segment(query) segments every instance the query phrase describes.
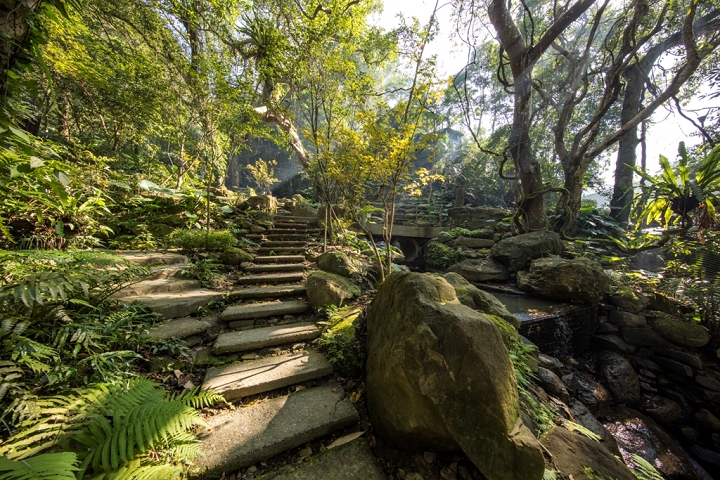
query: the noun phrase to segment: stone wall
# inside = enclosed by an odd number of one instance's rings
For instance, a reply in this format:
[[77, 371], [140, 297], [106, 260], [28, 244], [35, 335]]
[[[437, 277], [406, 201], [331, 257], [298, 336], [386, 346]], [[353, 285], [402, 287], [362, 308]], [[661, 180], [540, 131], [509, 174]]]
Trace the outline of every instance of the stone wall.
[[536, 317], [526, 314], [515, 315], [521, 319], [520, 334], [531, 341], [543, 352], [558, 358], [569, 356], [578, 357], [586, 355], [590, 347], [592, 334], [596, 331], [598, 322], [598, 310], [596, 306], [576, 306], [563, 309], [555, 313], [545, 314]]

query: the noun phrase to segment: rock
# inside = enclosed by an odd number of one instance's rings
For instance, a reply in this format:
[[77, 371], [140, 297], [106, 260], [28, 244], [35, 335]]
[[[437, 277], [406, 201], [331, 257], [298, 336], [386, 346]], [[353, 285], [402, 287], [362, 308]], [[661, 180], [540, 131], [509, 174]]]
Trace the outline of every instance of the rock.
[[[596, 416], [601, 415], [610, 404], [611, 400], [611, 396], [607, 389], [599, 383], [591, 376], [585, 373], [577, 372], [574, 376], [574, 388], [576, 398], [580, 401]], [[569, 385], [568, 381], [565, 382]]]
[[494, 240], [488, 239], [465, 237], [461, 236], [454, 240], [454, 245], [457, 247], [464, 247], [476, 249], [485, 249], [492, 248], [495, 244]]
[[695, 348], [699, 348], [704, 346], [710, 341], [710, 335], [706, 328], [692, 321], [689, 321], [666, 314], [658, 312], [657, 316], [651, 319], [650, 325], [653, 330], [666, 339], [674, 344], [682, 347]]
[[632, 404], [637, 403], [640, 399], [640, 387], [637, 375], [631, 365], [626, 358], [616, 352], [606, 351], [601, 351], [598, 355], [597, 362], [598, 372], [601, 379], [608, 388], [615, 401], [620, 404]]
[[551, 395], [561, 400], [566, 404], [569, 400], [569, 395], [567, 390], [563, 384], [561, 379], [552, 371], [542, 367], [539, 367], [537, 377], [543, 389]]
[[563, 375], [563, 363], [556, 358], [548, 355], [543, 354], [539, 354], [538, 357], [539, 366], [547, 369], [555, 373], [556, 375], [561, 376]]
[[328, 251], [321, 255], [317, 261], [317, 266], [324, 271], [350, 278], [354, 275], [358, 275], [362, 273], [362, 267], [360, 261], [356, 258], [354, 258], [343, 252], [339, 251]]
[[[552, 456], [553, 465], [559, 472], [558, 478], [573, 478], [578, 479], [601, 478], [611, 478], [617, 480], [637, 480], [634, 475], [623, 462], [618, 459], [598, 442], [587, 437], [567, 430], [558, 426], [540, 440], [543, 445]], [[588, 467], [592, 471], [593, 477], [588, 476], [587, 471]]]
[[155, 223], [160, 223], [168, 225], [172, 227], [183, 227], [187, 225], [188, 219], [178, 213], [172, 214], [162, 215], [154, 220]]
[[447, 271], [457, 273], [469, 281], [482, 283], [489, 282], [504, 282], [510, 279], [510, 273], [505, 266], [490, 258], [478, 260], [464, 260], [449, 267]]
[[636, 410], [625, 407], [620, 407], [609, 412], [605, 426], [616, 438], [623, 457], [626, 463], [633, 465], [631, 454], [639, 455], [652, 464], [668, 479], [697, 479], [694, 469], [688, 456], [673, 438], [669, 435], [652, 419]]
[[606, 321], [604, 322], [600, 322], [596, 331], [597, 334], [613, 334], [617, 333], [620, 329], [616, 326]]
[[691, 447], [690, 446], [689, 450], [695, 457], [704, 462], [712, 464], [716, 466], [720, 466], [720, 454], [699, 446], [695, 445]]
[[318, 208], [314, 207], [310, 204], [306, 202], [302, 201], [295, 202], [292, 212], [292, 216], [303, 217], [313, 217], [317, 218], [318, 214]]
[[614, 455], [620, 455], [616, 440], [612, 435], [592, 413], [587, 408], [583, 403], [573, 398], [568, 404], [573, 417], [574, 422], [588, 429], [600, 437], [602, 445], [610, 451]]
[[454, 227], [461, 227], [473, 230], [486, 227], [490, 224], [512, 216], [512, 211], [498, 208], [478, 207], [457, 207], [448, 209], [448, 214], [447, 225]]
[[426, 463], [431, 464], [436, 460], [437, 454], [433, 452], [429, 451], [425, 451], [424, 453], [423, 451], [423, 459]]
[[608, 318], [609, 322], [620, 327], [637, 327], [645, 325], [646, 321], [645, 317], [631, 313], [622, 311], [613, 311], [609, 313]]
[[652, 418], [656, 421], [668, 425], [673, 425], [679, 422], [686, 416], [684, 410], [678, 403], [674, 401], [659, 395], [645, 395], [641, 400], [639, 407]]
[[636, 314], [637, 314], [644, 310], [648, 307], [649, 301], [645, 296], [634, 291], [628, 287], [620, 287], [616, 293], [610, 296], [611, 303], [619, 309]]
[[277, 209], [278, 203], [276, 198], [270, 195], [261, 195], [257, 196], [251, 196], [245, 201], [245, 205], [252, 209], [259, 210], [272, 213], [276, 213]]
[[311, 306], [318, 307], [330, 305], [341, 306], [344, 301], [357, 297], [361, 294], [361, 289], [351, 281], [345, 277], [331, 273], [320, 271], [316, 271], [308, 275], [306, 283], [307, 295]]
[[440, 242], [432, 240], [423, 247], [423, 255], [427, 264], [433, 267], [441, 269], [445, 269], [456, 263], [461, 261], [464, 257], [462, 253], [461, 249], [449, 246]]
[[712, 413], [706, 409], [702, 408], [693, 414], [693, 419], [697, 425], [703, 429], [713, 431], [720, 431], [720, 420]]
[[150, 234], [157, 237], [167, 236], [175, 231], [175, 227], [161, 223], [154, 223], [149, 225], [148, 225], [147, 229]]
[[507, 267], [512, 271], [519, 271], [527, 268], [532, 260], [551, 255], [558, 255], [563, 251], [564, 246], [560, 237], [556, 232], [538, 231], [507, 238], [502, 240], [491, 249], [491, 256], [496, 260]]
[[252, 225], [250, 228], [250, 232], [253, 233], [264, 233], [268, 230], [267, 229], [261, 226], [257, 225]]
[[538, 296], [567, 301], [573, 301], [591, 304], [599, 302], [603, 294], [609, 289], [610, 281], [603, 271], [602, 266], [598, 263], [583, 257], [570, 260], [563, 259], [557, 256], [533, 260], [529, 271], [518, 271], [517, 284], [519, 289]]
[[670, 359], [658, 356], [653, 356], [655, 357], [651, 357], [653, 361], [662, 367], [667, 371], [688, 377], [692, 378], [694, 375], [693, 369], [687, 365], [683, 363]]
[[624, 341], [630, 344], [640, 346], [673, 348], [673, 345], [649, 328], [641, 327], [623, 327], [621, 333]]
[[649, 295], [648, 301], [649, 299], [648, 309], [663, 312], [676, 317], [682, 317], [683, 311], [686, 307], [679, 301], [671, 298], [659, 293], [653, 293]]
[[623, 353], [632, 353], [635, 349], [635, 347], [629, 345], [625, 342], [619, 337], [615, 335], [594, 335], [592, 339], [596, 347], [601, 349], [617, 351]]
[[709, 375], [699, 375], [695, 377], [695, 381], [699, 384], [706, 388], [720, 392], [720, 381], [716, 378]]
[[486, 477], [501, 480], [527, 479], [538, 480], [543, 477], [544, 461], [539, 445], [520, 419], [518, 395], [512, 365], [500, 332], [493, 321], [486, 316], [459, 303], [453, 287], [441, 277], [414, 273], [393, 273], [382, 284], [368, 310], [367, 333], [367, 376], [366, 385], [368, 408], [377, 433], [401, 448], [410, 449], [427, 448], [443, 451], [461, 448]]
[[700, 357], [694, 354], [677, 350], [657, 347], [653, 349], [655, 353], [661, 356], [673, 359], [679, 361], [696, 369], [701, 370], [703, 369], [703, 363]]
[[233, 247], [223, 252], [222, 252], [219, 258], [220, 262], [225, 265], [240, 265], [245, 262], [253, 262], [253, 255], [240, 248]]
[[458, 273], [451, 272], [443, 275], [443, 278], [452, 285], [455, 290], [458, 299], [462, 304], [486, 314], [498, 316], [512, 325], [518, 330], [520, 326], [520, 320], [509, 312], [501, 302], [493, 295], [477, 288]]

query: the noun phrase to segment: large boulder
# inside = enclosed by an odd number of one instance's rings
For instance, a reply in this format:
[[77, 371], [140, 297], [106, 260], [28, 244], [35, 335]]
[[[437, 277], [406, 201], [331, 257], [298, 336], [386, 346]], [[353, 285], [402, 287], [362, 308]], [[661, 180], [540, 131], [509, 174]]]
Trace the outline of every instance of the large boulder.
[[459, 300], [462, 304], [486, 314], [493, 315], [501, 318], [517, 329], [520, 329], [520, 320], [509, 312], [503, 304], [493, 295], [477, 288], [460, 275], [456, 273], [452, 272], [443, 275], [446, 281], [452, 285]]
[[317, 266], [324, 271], [345, 277], [351, 277], [355, 275], [359, 275], [362, 271], [362, 265], [359, 259], [353, 257], [341, 251], [329, 251], [322, 254], [317, 261]]
[[447, 271], [456, 273], [468, 280], [472, 282], [484, 283], [487, 282], [504, 282], [510, 279], [510, 273], [506, 267], [491, 258], [479, 260], [464, 260], [449, 267]]
[[684, 318], [677, 318], [662, 312], [653, 311], [648, 314], [650, 327], [661, 336], [676, 345], [689, 348], [699, 348], [704, 346], [710, 341], [710, 335], [706, 328], [692, 321], [685, 320]]
[[478, 207], [456, 207], [448, 210], [447, 226], [466, 228], [472, 230], [486, 227], [490, 224], [499, 221], [512, 215], [512, 211], [498, 208]]
[[317, 218], [318, 214], [318, 208], [313, 206], [305, 201], [299, 201], [295, 203], [292, 212], [292, 216], [305, 217], [312, 217]]
[[244, 250], [236, 247], [232, 247], [225, 251], [221, 254], [219, 259], [221, 264], [228, 265], [233, 265], [235, 266], [240, 265], [245, 262], [252, 262], [254, 258], [251, 254]]
[[487, 478], [493, 480], [537, 480], [543, 477], [544, 461], [537, 441], [520, 420], [517, 386], [512, 364], [498, 328], [490, 318], [460, 303], [452, 286], [440, 276], [404, 272], [391, 274], [380, 287], [368, 311], [367, 336], [367, 374], [366, 387], [369, 412], [378, 433], [401, 449], [428, 448], [447, 451], [461, 448]]
[[275, 214], [277, 211], [278, 203], [276, 198], [270, 195], [258, 195], [249, 197], [245, 202], [246, 206], [252, 209], [263, 211]]
[[583, 257], [570, 260], [554, 256], [547, 258], [541, 258], [532, 261], [529, 271], [518, 272], [517, 281], [518, 288], [526, 292], [543, 297], [574, 302], [579, 302], [591, 304], [599, 302], [603, 295], [610, 288], [610, 281], [603, 271], [602, 266], [598, 263]]
[[360, 288], [351, 281], [343, 276], [321, 271], [315, 271], [310, 274], [306, 281], [306, 293], [308, 297], [310, 305], [314, 307], [320, 307], [330, 305], [341, 306], [345, 301], [359, 296], [361, 292]]
[[597, 366], [599, 375], [604, 384], [606, 385], [617, 404], [633, 404], [640, 401], [640, 385], [638, 377], [628, 360], [622, 355], [616, 352], [610, 351], [601, 351], [597, 357]]
[[557, 233], [546, 231], [537, 231], [529, 233], [515, 236], [504, 239], [497, 243], [490, 251], [492, 257], [513, 271], [525, 270], [532, 260], [550, 255], [558, 255], [563, 251], [564, 246], [560, 237]]

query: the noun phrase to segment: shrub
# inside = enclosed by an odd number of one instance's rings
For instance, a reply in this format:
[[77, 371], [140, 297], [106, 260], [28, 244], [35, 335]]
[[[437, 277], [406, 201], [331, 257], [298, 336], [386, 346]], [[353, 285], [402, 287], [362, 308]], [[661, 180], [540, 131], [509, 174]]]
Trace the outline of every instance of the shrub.
[[201, 250], [224, 251], [234, 246], [237, 241], [233, 233], [228, 230], [212, 230], [208, 232], [204, 230], [177, 230], [170, 235], [170, 244], [183, 250]]
[[429, 242], [425, 248], [426, 250], [425, 257], [427, 264], [433, 267], [444, 269], [464, 259], [461, 249], [454, 249], [439, 242]]

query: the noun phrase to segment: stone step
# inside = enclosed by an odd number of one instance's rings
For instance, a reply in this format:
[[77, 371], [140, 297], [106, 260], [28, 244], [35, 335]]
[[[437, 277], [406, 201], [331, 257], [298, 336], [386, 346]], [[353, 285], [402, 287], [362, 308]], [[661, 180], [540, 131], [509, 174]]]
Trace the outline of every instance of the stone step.
[[300, 272], [285, 272], [283, 273], [277, 273], [254, 275], [250, 275], [239, 277], [236, 281], [237, 285], [265, 284], [290, 283], [300, 282], [304, 281], [304, 273]]
[[178, 318], [192, 315], [201, 307], [207, 306], [209, 303], [223, 299], [223, 293], [221, 292], [204, 289], [196, 289], [179, 292], [162, 293], [140, 296], [123, 297], [122, 301], [130, 303], [130, 302], [137, 301], [146, 305], [153, 311], [161, 314], [166, 318]]
[[283, 263], [287, 264], [292, 263], [302, 263], [306, 261], [304, 255], [273, 255], [271, 256], [255, 256], [252, 262], [257, 264], [278, 263]]
[[271, 229], [266, 233], [273, 234], [308, 234], [306, 235], [314, 234], [318, 234], [321, 230], [317, 228], [302, 228], [304, 229], [296, 228], [280, 228], [276, 227]]
[[275, 221], [273, 230], [278, 229], [284, 229], [299, 230], [303, 231], [305, 230], [316, 231], [320, 231], [321, 230], [309, 224], [302, 222], [293, 222]]
[[150, 269], [150, 274], [146, 278], [146, 280], [155, 280], [171, 278], [187, 278], [183, 272], [189, 268], [189, 264], [175, 264], [173, 265], [168, 265], [152, 267]]
[[308, 242], [296, 241], [267, 241], [262, 243], [261, 247], [265, 248], [276, 247], [301, 247], [303, 248], [308, 246]]
[[387, 477], [364, 439], [360, 438], [311, 456], [304, 461], [290, 464], [277, 471], [263, 475], [259, 480], [387, 480]]
[[338, 383], [331, 382], [326, 384], [289, 395], [278, 397], [208, 419], [209, 433], [201, 434], [201, 446], [204, 454], [197, 457], [190, 469], [190, 478], [206, 480], [220, 478], [223, 472], [229, 473], [267, 459], [283, 452], [324, 436], [336, 430], [358, 423], [358, 413]]
[[320, 335], [320, 330], [314, 323], [300, 323], [297, 324], [267, 327], [241, 331], [237, 331], [220, 334], [216, 340], [213, 349], [213, 354], [225, 354], [257, 349], [290, 343], [298, 342], [315, 339]]
[[228, 401], [237, 400], [247, 396], [269, 391], [329, 375], [333, 372], [332, 367], [323, 354], [313, 351], [294, 353], [248, 361], [217, 368], [211, 368], [207, 371], [202, 388], [206, 390], [211, 389], [220, 394]]
[[310, 306], [302, 301], [276, 301], [232, 306], [228, 307], [221, 313], [220, 317], [222, 321], [229, 322], [239, 320], [261, 318], [297, 314], [305, 312]]
[[252, 273], [261, 273], [284, 272], [304, 271], [305, 265], [301, 263], [296, 263], [294, 264], [280, 264], [274, 265], [272, 264], [256, 265], [245, 268], [245, 271]]
[[309, 236], [306, 234], [282, 234], [268, 233], [266, 234], [248, 234], [244, 237], [256, 241], [266, 239], [270, 241], [283, 240], [289, 240], [300, 241], [309, 239]]
[[305, 250], [305, 246], [300, 246], [298, 247], [262, 247], [256, 250], [256, 253], [260, 255], [265, 255], [273, 253], [289, 253], [303, 251]]
[[132, 296], [142, 296], [160, 293], [176, 292], [200, 288], [202, 285], [199, 280], [171, 278], [161, 278], [163, 279], [144, 280], [124, 288], [110, 296], [113, 298], [122, 298]]
[[306, 294], [306, 287], [302, 285], [289, 285], [287, 286], [255, 287], [244, 288], [232, 291], [227, 296], [229, 301], [234, 301], [244, 299], [259, 299], [292, 296], [298, 296]]
[[164, 265], [174, 265], [183, 264], [187, 265], [189, 262], [187, 257], [178, 253], [154, 251], [116, 251], [115, 254], [122, 257], [130, 263], [141, 266]]
[[157, 338], [166, 340], [172, 338], [184, 339], [194, 335], [198, 335], [203, 333], [212, 327], [210, 323], [204, 320], [190, 317], [186, 317], [166, 322], [152, 327], [144, 337]]
[[303, 223], [308, 225], [317, 224], [318, 220], [316, 217], [305, 217], [289, 215], [276, 215], [273, 220], [284, 223], [299, 223], [297, 224]]

